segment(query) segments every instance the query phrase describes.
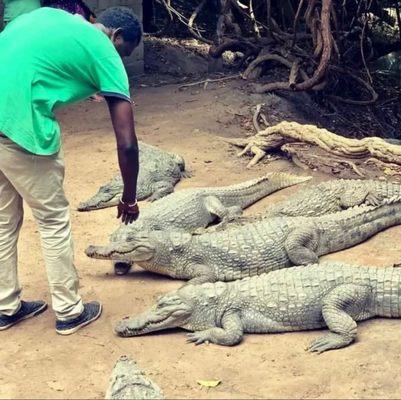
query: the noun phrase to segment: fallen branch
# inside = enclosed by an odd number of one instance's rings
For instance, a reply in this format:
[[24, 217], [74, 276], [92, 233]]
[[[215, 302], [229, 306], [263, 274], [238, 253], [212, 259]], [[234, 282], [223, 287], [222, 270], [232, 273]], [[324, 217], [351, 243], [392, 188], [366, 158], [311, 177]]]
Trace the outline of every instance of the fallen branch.
[[248, 166], [250, 167], [254, 165], [259, 161], [269, 152], [273, 150], [278, 150], [288, 143], [304, 143], [318, 147], [331, 155], [341, 157], [349, 160], [353, 160], [375, 158], [383, 162], [396, 164], [401, 166], [401, 146], [390, 144], [382, 139], [377, 137], [369, 137], [358, 140], [344, 137], [313, 125], [304, 125], [294, 122], [282, 122], [279, 124], [268, 128], [245, 140], [222, 139], [229, 143], [244, 148], [239, 156], [249, 153], [254, 155]]
[[204, 84], [205, 85], [212, 83], [226, 81], [236, 79], [241, 77], [241, 74], [234, 74], [236, 75], [227, 76], [220, 78], [209, 79], [209, 78], [204, 80], [198, 81], [191, 83], [184, 84], [179, 86], [177, 90], [181, 90], [188, 87], [191, 87]]

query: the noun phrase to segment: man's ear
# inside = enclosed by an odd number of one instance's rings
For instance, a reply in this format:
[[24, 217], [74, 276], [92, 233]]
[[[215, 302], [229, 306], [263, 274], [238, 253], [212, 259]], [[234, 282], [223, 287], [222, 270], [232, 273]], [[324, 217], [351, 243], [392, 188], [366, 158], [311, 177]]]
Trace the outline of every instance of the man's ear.
[[123, 39], [122, 36], [122, 28], [117, 28], [113, 30], [112, 39], [113, 42], [115, 42], [120, 39], [122, 40]]

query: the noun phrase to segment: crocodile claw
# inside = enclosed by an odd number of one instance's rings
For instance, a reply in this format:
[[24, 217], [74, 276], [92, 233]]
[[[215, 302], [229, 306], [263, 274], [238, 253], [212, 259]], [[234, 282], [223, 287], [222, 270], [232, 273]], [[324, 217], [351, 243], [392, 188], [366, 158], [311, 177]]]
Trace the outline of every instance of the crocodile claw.
[[315, 352], [319, 354], [326, 351], [341, 348], [346, 346], [351, 342], [340, 335], [333, 333], [329, 333], [329, 334], [321, 336], [316, 339], [312, 341], [306, 350], [310, 352]]
[[207, 336], [204, 332], [195, 332], [191, 333], [188, 333], [187, 336], [187, 342], [190, 343], [194, 343], [195, 345], [199, 345], [205, 343], [205, 344], [209, 344], [210, 343]]
[[384, 199], [383, 196], [378, 195], [380, 194], [369, 194], [366, 199], [365, 201], [367, 205], [374, 206], [378, 207], [377, 206], [381, 205]]

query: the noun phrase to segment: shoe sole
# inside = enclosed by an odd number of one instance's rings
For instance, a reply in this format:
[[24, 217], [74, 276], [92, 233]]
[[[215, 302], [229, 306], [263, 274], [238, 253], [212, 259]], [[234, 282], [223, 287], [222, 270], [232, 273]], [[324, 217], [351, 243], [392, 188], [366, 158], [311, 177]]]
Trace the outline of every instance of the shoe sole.
[[10, 328], [15, 325], [23, 321], [38, 315], [42, 313], [46, 310], [48, 306], [45, 302], [42, 306], [33, 312], [29, 314], [28, 314], [21, 318], [13, 322], [8, 325], [1, 327], [0, 326], [0, 331], [3, 331]]
[[114, 267], [115, 275], [120, 276], [121, 276], [125, 275], [129, 273], [132, 267], [133, 266], [125, 263], [116, 263]]
[[99, 310], [97, 314], [89, 320], [82, 323], [73, 328], [65, 330], [56, 330], [57, 333], [65, 336], [70, 335], [76, 332], [80, 329], [84, 327], [98, 319], [102, 313], [102, 304], [100, 304]]

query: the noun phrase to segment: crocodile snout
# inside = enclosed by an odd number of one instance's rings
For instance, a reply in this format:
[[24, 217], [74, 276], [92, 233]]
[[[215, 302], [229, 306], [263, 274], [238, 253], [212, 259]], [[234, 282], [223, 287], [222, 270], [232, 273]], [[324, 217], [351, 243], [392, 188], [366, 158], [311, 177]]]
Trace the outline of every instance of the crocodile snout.
[[91, 258], [105, 258], [109, 257], [111, 253], [110, 252], [107, 248], [102, 246], [98, 246], [90, 245], [85, 251], [86, 255]]

